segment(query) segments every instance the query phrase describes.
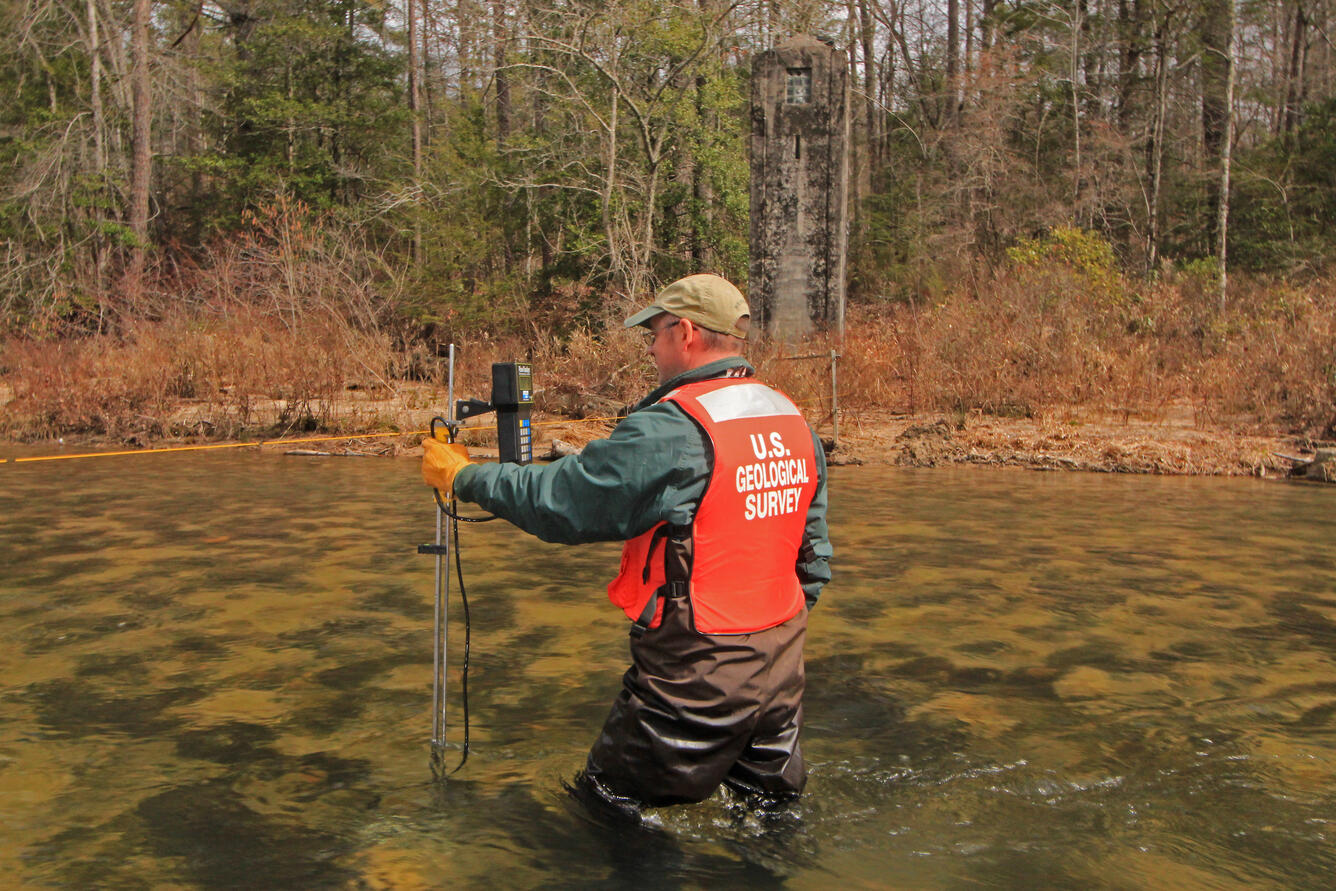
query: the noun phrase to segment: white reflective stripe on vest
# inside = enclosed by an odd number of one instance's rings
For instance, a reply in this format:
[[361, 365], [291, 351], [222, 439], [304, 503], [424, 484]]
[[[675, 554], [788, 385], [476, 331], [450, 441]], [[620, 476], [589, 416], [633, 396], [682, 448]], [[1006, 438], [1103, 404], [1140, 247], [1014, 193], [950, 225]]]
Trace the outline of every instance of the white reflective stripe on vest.
[[800, 411], [785, 397], [767, 386], [757, 383], [729, 385], [698, 397], [698, 401], [716, 423], [747, 418], [792, 415], [800, 415]]

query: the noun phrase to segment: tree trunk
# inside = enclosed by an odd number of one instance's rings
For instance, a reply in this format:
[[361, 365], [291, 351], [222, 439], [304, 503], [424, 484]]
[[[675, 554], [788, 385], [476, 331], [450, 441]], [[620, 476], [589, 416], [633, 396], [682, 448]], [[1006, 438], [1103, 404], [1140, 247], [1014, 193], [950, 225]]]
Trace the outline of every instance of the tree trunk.
[[[433, 70], [429, 48], [429, 43], [433, 27], [429, 0], [422, 0], [421, 11], [419, 66], [420, 75], [419, 86], [423, 147], [432, 145], [433, 106], [432, 79], [428, 73]], [[410, 3], [417, 0], [409, 0]]]
[[869, 0], [858, 0], [858, 7], [864, 65], [865, 119], [865, 136], [867, 159], [869, 172], [877, 160], [877, 137], [879, 113], [876, 102], [875, 25], [869, 9]]
[[1069, 75], [1071, 88], [1074, 162], [1072, 189], [1073, 211], [1079, 213], [1082, 171], [1081, 118], [1081, 102], [1079, 83], [1081, 52], [1080, 38], [1083, 30], [1083, 0], [1073, 0], [1073, 5]]
[[[890, 113], [895, 93], [896, 62], [895, 43], [890, 37], [893, 30], [894, 14], [894, 0], [888, 0], [888, 4], [891, 8], [891, 13], [883, 22], [887, 27], [888, 33], [884, 58], [878, 74], [878, 107], [877, 156], [880, 160], [888, 155], [887, 136], [890, 126]], [[882, 182], [880, 164], [872, 177], [874, 185]]]
[[1288, 135], [1296, 131], [1301, 115], [1301, 107], [1305, 97], [1305, 64], [1307, 33], [1307, 17], [1302, 0], [1296, 0], [1289, 66], [1287, 74], [1288, 87], [1286, 96], [1283, 134]]
[[[290, 181], [295, 175], [296, 122], [290, 113], [285, 120], [285, 161], [287, 175]], [[295, 86], [293, 80], [292, 64], [289, 62], [285, 64], [285, 95], [290, 109], [295, 99]]]
[[1219, 307], [1222, 313], [1225, 309], [1228, 278], [1227, 255], [1232, 149], [1235, 127], [1234, 103], [1235, 81], [1235, 64], [1237, 37], [1237, 14], [1234, 0], [1226, 0], [1227, 28], [1228, 34], [1226, 43], [1225, 132], [1220, 154], [1220, 177], [1216, 223], [1217, 253], [1219, 272]]
[[229, 0], [219, 4], [227, 17], [232, 31], [233, 47], [238, 61], [248, 61], [251, 56], [249, 41], [258, 22], [258, 17], [252, 14], [252, 5], [257, 0]]
[[[714, 254], [713, 247], [707, 235], [712, 228], [714, 192], [709, 170], [702, 164], [699, 157], [691, 157], [690, 162], [692, 193], [695, 206], [691, 215], [690, 242], [690, 254], [694, 271], [714, 268]], [[704, 134], [712, 131], [716, 125], [715, 114], [705, 103], [705, 93], [708, 86], [708, 77], [699, 74], [696, 79], [696, 98], [697, 118]]]
[[151, 17], [151, 0], [135, 0], [133, 9], [132, 42], [132, 164], [131, 168], [129, 222], [135, 241], [131, 255], [130, 270], [132, 290], [137, 292], [143, 272], [148, 235], [147, 231], [151, 158], [151, 105], [149, 63], [149, 25]]
[[964, 53], [964, 101], [968, 101], [972, 84], [972, 79], [975, 54], [975, 16], [973, 0], [965, 0]]
[[[95, 0], [87, 0], [86, 11], [88, 22], [88, 42], [90, 65], [89, 77], [94, 149], [93, 162], [93, 174], [99, 183], [105, 182], [106, 171], [105, 120], [102, 98], [101, 53], [99, 23]], [[103, 247], [103, 237], [99, 231], [93, 236], [92, 244], [95, 285], [99, 300], [103, 297], [105, 254]], [[95, 206], [89, 208], [96, 224], [100, 224], [103, 218], [102, 212]]]
[[90, 97], [94, 143], [94, 154], [93, 165], [96, 173], [101, 176], [106, 165], [105, 140], [105, 122], [102, 92], [101, 48], [98, 17], [95, 0], [87, 0], [86, 11], [88, 22], [88, 36]]
[[1126, 132], [1131, 126], [1134, 103], [1134, 94], [1140, 80], [1141, 59], [1144, 47], [1142, 34], [1143, 18], [1140, 0], [1118, 0], [1118, 29], [1120, 49], [1118, 80], [1117, 115], [1120, 126]]
[[[1228, 95], [1232, 69], [1229, 47], [1233, 29], [1233, 0], [1211, 0], [1203, 6], [1200, 31], [1203, 47], [1201, 62], [1201, 138], [1203, 151], [1202, 170], [1219, 172], [1222, 167], [1228, 117], [1230, 112]], [[1222, 196], [1218, 188], [1221, 183], [1218, 178], [1211, 188], [1208, 197], [1208, 219], [1207, 244], [1214, 247], [1217, 237], [1217, 224]]]
[[[859, 146], [860, 127], [856, 125], [850, 129], [849, 160], [849, 184], [851, 196], [850, 203], [852, 210], [852, 225], [856, 232], [858, 225], [858, 208], [867, 192], [867, 185], [869, 181], [870, 155], [866, 146]], [[851, 85], [859, 85], [858, 68], [859, 56], [864, 48], [861, 39], [861, 34], [855, 32], [855, 28], [861, 29], [861, 18], [858, 7], [858, 0], [845, 0], [845, 33], [843, 44], [849, 48], [847, 53], [848, 81]], [[859, 109], [849, 108], [850, 121], [859, 121]], [[861, 53], [865, 70], [869, 63], [866, 53]]]
[[499, 0], [494, 0], [492, 5], [494, 30], [494, 74], [496, 93], [497, 144], [499, 148], [504, 148], [509, 137], [511, 126], [511, 99], [509, 75], [505, 68], [507, 47], [507, 26], [505, 16], [505, 4]]
[[1155, 80], [1155, 97], [1152, 134], [1148, 154], [1150, 189], [1147, 249], [1148, 274], [1155, 275], [1159, 260], [1161, 177], [1163, 162], [1163, 147], [1167, 108], [1168, 61], [1166, 57], [1165, 34], [1167, 22], [1157, 23], [1154, 38], [1156, 57]]
[[[192, 159], [200, 154], [206, 141], [203, 115], [206, 101], [200, 66], [191, 64], [189, 68], [187, 84], [189, 102], [186, 150]], [[185, 57], [193, 60], [200, 58], [201, 33], [202, 27], [198, 20], [201, 11], [197, 6], [196, 19], [185, 38], [183, 46]], [[204, 174], [198, 165], [192, 165], [188, 200], [192, 208], [197, 207], [203, 190]]]
[[955, 120], [959, 106], [958, 93], [959, 53], [959, 0], [948, 0], [947, 9], [947, 46], [946, 73], [948, 96], [947, 120]]
[[645, 190], [645, 200], [644, 219], [641, 239], [641, 252], [632, 254], [637, 258], [631, 280], [630, 294], [645, 294], [649, 289], [654, 253], [654, 240], [656, 236], [655, 217], [658, 192], [658, 183], [662, 160], [662, 140], [659, 140], [651, 152], [647, 153], [648, 181]]
[[[1098, 96], [1100, 87], [1099, 70], [1099, 60], [1102, 56], [1102, 46], [1098, 46], [1093, 32], [1094, 18], [1089, 7], [1090, 0], [1075, 0], [1080, 23], [1081, 45], [1082, 49], [1081, 66], [1084, 75], [1083, 90], [1088, 102], [1091, 96]], [[1097, 7], [1095, 15], [1100, 13]]]
[[[408, 102], [411, 120], [413, 183], [415, 203], [421, 182], [423, 166], [420, 72], [421, 68], [419, 55], [416, 0], [405, 0], [405, 7], [409, 53], [408, 88]], [[422, 260], [422, 239], [421, 222], [417, 213], [413, 214], [412, 257], [415, 262]]]
[[1286, 74], [1288, 70], [1288, 55], [1286, 51], [1291, 16], [1283, 3], [1275, 3], [1272, 8], [1270, 18], [1270, 35], [1268, 58], [1269, 70], [1269, 80], [1272, 86], [1273, 95], [1269, 97], [1272, 135], [1279, 136], [1283, 127], [1285, 99], [1287, 93]]
[[420, 75], [421, 69], [420, 48], [418, 42], [418, 17], [416, 11], [416, 0], [406, 0], [405, 9], [407, 28], [407, 40], [409, 48], [408, 85], [408, 103], [412, 125], [412, 159], [414, 180], [419, 180], [422, 174], [422, 152], [421, 90]]
[[610, 275], [612, 280], [627, 286], [615, 223], [613, 205], [613, 197], [616, 187], [618, 158], [617, 145], [618, 130], [619, 96], [614, 91], [611, 97], [606, 130], [607, 145], [606, 164], [601, 202], [601, 214], [603, 227], [608, 246]]

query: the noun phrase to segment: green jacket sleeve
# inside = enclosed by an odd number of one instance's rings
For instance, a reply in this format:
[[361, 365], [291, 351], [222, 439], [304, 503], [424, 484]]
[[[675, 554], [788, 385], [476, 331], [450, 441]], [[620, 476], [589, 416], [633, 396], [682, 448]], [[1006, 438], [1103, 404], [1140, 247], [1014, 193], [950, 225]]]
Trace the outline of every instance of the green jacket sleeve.
[[710, 465], [701, 431], [679, 408], [670, 403], [661, 403], [633, 412], [618, 425], [607, 439], [590, 442], [582, 452], [545, 465], [479, 464], [462, 469], [455, 481], [455, 495], [478, 505], [545, 541], [571, 544], [600, 541], [623, 541], [639, 535], [659, 522], [689, 523], [707, 484]]
[[833, 554], [826, 517], [828, 472], [823, 448], [817, 435], [813, 433], [817, 468], [818, 486], [808, 511], [805, 532], [806, 540], [811, 549], [801, 553], [796, 567], [799, 580], [804, 592], [808, 610], [814, 607], [825, 585], [831, 578], [830, 558]]
[[[581, 453], [545, 465], [475, 464], [461, 470], [455, 481], [455, 494], [463, 500], [473, 502], [545, 541], [570, 544], [600, 541], [626, 541], [664, 521], [680, 525], [691, 522], [708, 483], [713, 460], [705, 433], [675, 403], [654, 401], [675, 384], [664, 384], [616, 427], [607, 439], [590, 442]], [[807, 545], [794, 567], [810, 609], [831, 577], [829, 561], [832, 554], [826, 519], [827, 499], [827, 469], [820, 440], [813, 434], [819, 484], [808, 512], [805, 531]]]

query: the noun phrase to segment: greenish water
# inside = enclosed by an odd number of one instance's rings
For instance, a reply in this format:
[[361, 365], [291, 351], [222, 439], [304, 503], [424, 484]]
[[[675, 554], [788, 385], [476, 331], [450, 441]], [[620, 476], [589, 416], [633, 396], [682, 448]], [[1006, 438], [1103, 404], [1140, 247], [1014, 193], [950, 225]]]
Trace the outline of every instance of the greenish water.
[[[716, 802], [655, 813], [652, 832], [599, 826], [566, 799], [560, 784], [579, 768], [625, 668], [625, 623], [601, 594], [617, 548], [547, 546], [497, 523], [462, 529], [473, 619], [472, 757], [444, 784], [431, 777], [431, 560], [413, 549], [432, 535], [432, 512], [411, 461], [208, 453], [0, 467], [0, 866], [8, 884], [80, 887], [475, 887], [1316, 888], [1330, 885], [1336, 829], [1336, 490], [1274, 483], [968, 470], [835, 469], [831, 489], [837, 577], [811, 621], [806, 741], [810, 791], [791, 819], [763, 825]], [[451, 613], [452, 666], [458, 668], [463, 627], [456, 599]], [[458, 683], [452, 685], [450, 738], [460, 739]]]

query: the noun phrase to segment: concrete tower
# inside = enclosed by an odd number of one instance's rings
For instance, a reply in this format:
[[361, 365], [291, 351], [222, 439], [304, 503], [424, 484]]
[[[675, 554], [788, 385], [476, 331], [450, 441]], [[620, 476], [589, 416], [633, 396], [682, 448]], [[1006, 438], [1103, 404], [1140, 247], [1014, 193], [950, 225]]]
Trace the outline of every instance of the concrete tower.
[[749, 293], [754, 322], [772, 338], [792, 342], [816, 328], [843, 330], [846, 288], [847, 209], [849, 128], [847, 59], [845, 53], [813, 38], [801, 36], [753, 58], [751, 112], [750, 270]]

